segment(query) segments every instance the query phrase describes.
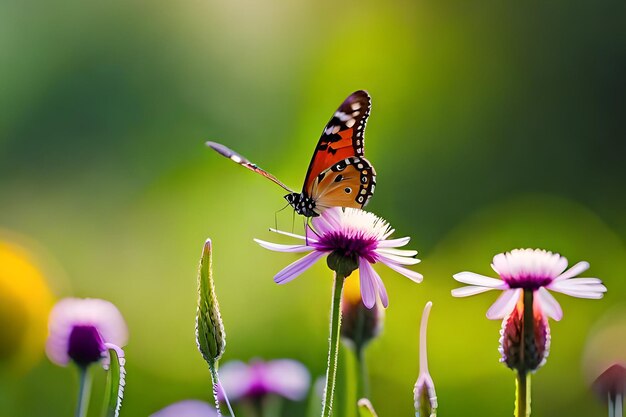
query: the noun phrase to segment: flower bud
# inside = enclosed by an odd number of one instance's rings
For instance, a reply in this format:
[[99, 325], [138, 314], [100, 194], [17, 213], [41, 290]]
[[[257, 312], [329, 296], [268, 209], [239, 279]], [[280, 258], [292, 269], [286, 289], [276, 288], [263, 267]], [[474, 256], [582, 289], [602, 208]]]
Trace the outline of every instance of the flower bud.
[[549, 353], [550, 339], [550, 331], [547, 317], [541, 311], [534, 302], [532, 318], [532, 333], [524, 337], [524, 307], [523, 296], [520, 299], [511, 313], [504, 319], [502, 323], [500, 343], [501, 362], [511, 369], [526, 373], [527, 372], [533, 372], [540, 368], [545, 362]]
[[209, 238], [204, 246], [200, 263], [198, 278], [198, 302], [196, 322], [196, 339], [198, 348], [204, 359], [208, 364], [210, 368], [215, 369], [218, 361], [222, 355], [225, 349], [225, 333], [220, 313], [212, 276], [211, 240]]
[[347, 341], [355, 350], [359, 351], [380, 334], [383, 326], [384, 318], [384, 308], [378, 303], [370, 310], [363, 304], [360, 292], [360, 281], [359, 272], [357, 269], [355, 273], [345, 280], [342, 301], [342, 320], [341, 335], [346, 343]]

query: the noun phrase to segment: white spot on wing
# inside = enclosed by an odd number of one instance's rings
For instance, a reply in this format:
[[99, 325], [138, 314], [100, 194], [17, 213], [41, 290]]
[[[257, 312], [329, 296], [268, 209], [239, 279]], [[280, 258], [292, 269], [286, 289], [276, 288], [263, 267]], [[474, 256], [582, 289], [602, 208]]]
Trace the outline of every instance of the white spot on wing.
[[353, 118], [347, 121], [346, 120], [346, 125], [349, 129], [350, 128], [355, 125], [356, 120]]
[[351, 116], [344, 113], [345, 112], [338, 111], [335, 113], [335, 117], [337, 117], [340, 121], [344, 122], [350, 119], [351, 117]]
[[242, 158], [239, 156], [234, 154], [230, 156], [230, 159], [238, 164], [242, 162]]
[[352, 110], [357, 110], [361, 108], [361, 104], [358, 102], [354, 102], [356, 103], [352, 103], [351, 106]]

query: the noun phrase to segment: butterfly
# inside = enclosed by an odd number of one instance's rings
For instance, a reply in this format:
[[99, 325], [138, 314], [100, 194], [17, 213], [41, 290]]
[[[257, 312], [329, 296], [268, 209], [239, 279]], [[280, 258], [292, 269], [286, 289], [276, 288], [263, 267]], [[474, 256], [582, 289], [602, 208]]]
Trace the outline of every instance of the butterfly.
[[315, 149], [306, 174], [302, 192], [298, 193], [288, 187], [274, 176], [256, 165], [243, 156], [223, 145], [215, 142], [206, 142], [207, 146], [235, 162], [267, 178], [289, 192], [285, 198], [298, 214], [308, 217], [318, 217], [324, 209], [331, 207], [347, 207], [362, 208], [374, 193], [376, 182], [376, 174], [372, 165], [364, 156], [364, 131], [371, 107], [371, 99], [367, 91], [359, 90], [348, 96], [335, 112], [325, 127]]

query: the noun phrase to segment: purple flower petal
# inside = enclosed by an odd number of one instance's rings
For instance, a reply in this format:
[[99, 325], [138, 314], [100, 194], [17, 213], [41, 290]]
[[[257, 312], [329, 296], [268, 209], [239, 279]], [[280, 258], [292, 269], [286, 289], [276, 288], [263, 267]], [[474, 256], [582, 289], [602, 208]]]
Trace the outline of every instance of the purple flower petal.
[[[373, 279], [376, 286], [377, 292], [380, 297], [383, 307], [387, 308], [389, 303], [388, 296], [385, 286], [379, 275], [375, 270], [371, 264], [365, 260], [362, 261], [364, 262], [360, 262], [360, 273], [366, 273]], [[369, 271], [364, 271], [366, 269]]]
[[551, 283], [548, 287], [550, 289], [559, 292], [567, 291], [580, 292], [588, 292], [603, 293], [607, 291], [606, 287], [602, 283], [599, 279], [595, 278], [575, 278]]
[[282, 270], [274, 277], [274, 281], [278, 284], [284, 284], [292, 280], [314, 264], [317, 261], [322, 257], [327, 254], [324, 252], [311, 252], [302, 258], [294, 262], [286, 267]]
[[462, 283], [470, 284], [480, 286], [488, 287], [492, 289], [504, 289], [508, 288], [505, 282], [499, 279], [488, 277], [471, 272], [464, 271], [456, 274], [452, 277], [456, 280]]
[[266, 363], [265, 373], [264, 378], [269, 392], [273, 392], [294, 401], [302, 400], [306, 395], [310, 385], [311, 377], [306, 367], [299, 362], [292, 360], [282, 359], [280, 360], [274, 360]]
[[559, 281], [566, 280], [575, 276], [587, 270], [590, 266], [588, 262], [583, 261], [577, 263], [568, 270], [564, 272], [555, 278], [554, 281]]
[[542, 310], [545, 314], [557, 321], [562, 320], [563, 312], [558, 301], [543, 287], [538, 289], [534, 294], [537, 299]]
[[[239, 361], [230, 361], [220, 366], [219, 373], [222, 387], [231, 401], [236, 401], [244, 396], [249, 391], [251, 386], [254, 384], [253, 375], [249, 367], [246, 363]], [[220, 401], [224, 400], [224, 393], [219, 390], [218, 395]]]
[[313, 250], [313, 248], [309, 246], [303, 245], [290, 245], [278, 244], [265, 241], [258, 239], [253, 240], [262, 247], [273, 251], [284, 252], [293, 252], [295, 253], [300, 252], [304, 252]]
[[451, 295], [455, 297], [465, 297], [474, 295], [493, 290], [497, 288], [490, 287], [476, 286], [470, 285], [454, 289], [451, 291]]
[[380, 261], [391, 269], [401, 274], [415, 282], [418, 283], [422, 282], [423, 279], [423, 275], [414, 271], [408, 269], [391, 262]]
[[502, 319], [511, 313], [519, 299], [522, 290], [519, 288], [515, 289], [505, 290], [496, 301], [489, 309], [486, 315], [488, 319]]
[[422, 260], [410, 257], [404, 257], [396, 255], [388, 254], [382, 254], [376, 250], [377, 256], [382, 262], [387, 263], [394, 263], [402, 265], [414, 265], [420, 263]]
[[309, 236], [308, 238], [304, 236], [302, 236], [295, 234], [271, 228], [269, 230], [275, 233], [302, 240], [306, 240], [316, 242], [317, 240], [318, 239], [314, 239]]
[[321, 234], [325, 234], [334, 230], [341, 230], [341, 213], [339, 212], [342, 208], [333, 207], [323, 211], [323, 216], [313, 217], [312, 222], [313, 228]]
[[418, 254], [418, 250], [405, 250], [390, 248], [379, 248], [376, 250], [378, 253], [395, 255], [407, 257], [413, 257], [417, 255]]
[[599, 299], [603, 297], [606, 291], [606, 287], [602, 284], [579, 284], [575, 282], [572, 284], [569, 283], [575, 280], [562, 281], [554, 282], [547, 287], [551, 290], [562, 293], [573, 297]]
[[158, 411], [149, 417], [217, 417], [218, 415], [214, 408], [204, 401], [194, 400], [185, 400], [170, 405]]
[[391, 248], [400, 247], [404, 246], [409, 243], [410, 239], [410, 237], [405, 237], [401, 238], [379, 241], [377, 247], [380, 248]]
[[362, 258], [359, 260], [360, 284], [362, 300], [365, 306], [370, 309], [376, 304], [377, 287], [375, 279], [376, 273], [372, 267], [367, 260]]

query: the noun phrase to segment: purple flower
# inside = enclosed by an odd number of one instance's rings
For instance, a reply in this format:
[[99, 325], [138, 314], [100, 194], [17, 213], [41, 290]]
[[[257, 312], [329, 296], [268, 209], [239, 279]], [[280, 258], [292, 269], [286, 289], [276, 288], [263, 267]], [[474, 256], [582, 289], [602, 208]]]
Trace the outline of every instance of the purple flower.
[[607, 289], [599, 278], [573, 278], [589, 268], [589, 264], [581, 261], [566, 271], [568, 263], [566, 258], [541, 249], [518, 249], [496, 255], [493, 259], [491, 266], [501, 279], [492, 278], [469, 272], [461, 272], [454, 275], [454, 280], [471, 285], [452, 290], [452, 295], [456, 297], [465, 297], [492, 290], [503, 290], [502, 294], [487, 312], [487, 319], [502, 319], [512, 313], [520, 299], [524, 290], [531, 290], [535, 301], [534, 306], [544, 314], [558, 321], [562, 318], [563, 312], [557, 300], [550, 294], [549, 290], [563, 293], [574, 297], [596, 299], [602, 298]]
[[283, 252], [311, 252], [285, 268], [274, 277], [274, 281], [279, 284], [284, 284], [294, 279], [321, 258], [329, 254], [333, 254], [346, 259], [352, 259], [360, 272], [361, 297], [365, 306], [372, 309], [379, 295], [383, 306], [388, 307], [388, 296], [383, 282], [371, 265], [380, 262], [418, 283], [422, 281], [422, 275], [401, 265], [415, 265], [421, 260], [414, 258], [418, 251], [395, 249], [409, 243], [410, 237], [387, 240], [394, 231], [386, 221], [371, 213], [359, 209], [334, 207], [326, 210], [319, 216], [311, 220], [312, 226], [306, 226], [306, 237], [275, 230], [271, 231], [301, 239], [305, 242], [299, 245], [282, 245], [255, 239], [263, 248]]
[[[305, 397], [310, 385], [310, 375], [306, 367], [297, 361], [286, 359], [279, 359], [266, 362], [258, 360], [252, 360], [249, 365], [239, 361], [231, 361], [220, 367], [220, 377], [223, 389], [233, 401], [246, 398], [251, 399], [259, 398], [269, 394], [275, 394], [294, 401], [300, 400]], [[223, 399], [223, 393], [220, 392], [220, 398]]]
[[71, 360], [81, 367], [85, 367], [108, 357], [107, 352], [109, 348], [118, 350], [126, 344], [128, 339], [128, 332], [126, 324], [119, 310], [110, 302], [99, 299], [89, 299], [67, 298], [58, 302], [51, 311], [48, 325], [49, 333], [46, 345], [46, 352], [50, 360], [57, 365], [66, 366]]
[[214, 408], [204, 401], [194, 400], [184, 400], [173, 404], [172, 404], [158, 411], [149, 417], [216, 417], [219, 415]]

